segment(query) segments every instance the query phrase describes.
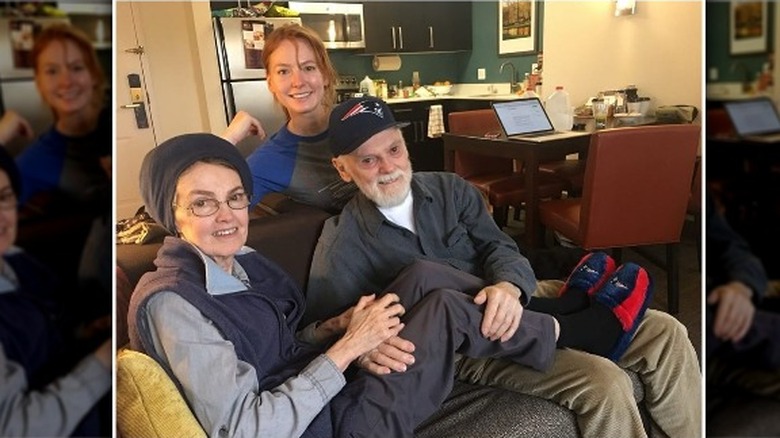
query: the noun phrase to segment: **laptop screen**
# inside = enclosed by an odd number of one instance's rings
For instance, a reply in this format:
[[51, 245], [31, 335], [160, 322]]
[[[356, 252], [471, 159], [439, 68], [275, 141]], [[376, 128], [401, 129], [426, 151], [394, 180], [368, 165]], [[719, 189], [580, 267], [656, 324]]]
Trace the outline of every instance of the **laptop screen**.
[[554, 131], [553, 127], [540, 100], [536, 97], [509, 101], [493, 102], [492, 106], [499, 121], [506, 135], [510, 136], [541, 133]]
[[772, 101], [767, 98], [733, 101], [726, 102], [723, 104], [731, 120], [737, 134], [741, 136], [780, 132], [780, 118]]

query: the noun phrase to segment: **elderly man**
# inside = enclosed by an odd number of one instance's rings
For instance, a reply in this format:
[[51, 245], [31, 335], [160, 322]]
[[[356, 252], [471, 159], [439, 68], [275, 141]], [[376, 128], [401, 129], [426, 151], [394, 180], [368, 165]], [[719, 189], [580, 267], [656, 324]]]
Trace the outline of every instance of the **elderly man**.
[[[562, 290], [558, 299], [531, 298], [538, 286], [528, 260], [520, 254], [515, 243], [493, 223], [477, 191], [459, 177], [444, 173], [413, 173], [402, 133], [385, 102], [372, 98], [357, 98], [341, 103], [331, 114], [329, 126], [333, 164], [345, 182], [355, 182], [360, 190], [339, 215], [326, 222], [314, 256], [307, 293], [306, 322], [322, 320], [351, 305], [364, 293], [383, 290], [400, 270], [419, 258], [453, 266], [481, 278], [489, 285], [474, 295], [474, 303], [484, 306], [482, 334], [492, 340], [507, 340], [522, 322], [523, 307], [553, 313], [558, 317], [591, 301], [591, 293], [569, 294]], [[638, 371], [645, 385], [645, 402], [656, 423], [671, 437], [700, 437], [700, 392], [701, 378], [696, 356], [683, 325], [664, 313], [649, 310], [642, 321], [622, 321], [625, 328], [638, 325], [635, 334], [629, 330], [622, 354], [608, 354], [614, 361], [576, 350], [559, 349], [551, 369], [541, 372], [499, 360], [460, 358], [457, 378], [468, 382], [496, 386], [548, 399], [574, 410], [582, 436], [646, 436], [630, 381], [622, 368]], [[414, 344], [395, 336], [357, 362], [374, 373], [403, 372], [414, 360]], [[603, 263], [596, 274], [606, 274], [610, 263]]]

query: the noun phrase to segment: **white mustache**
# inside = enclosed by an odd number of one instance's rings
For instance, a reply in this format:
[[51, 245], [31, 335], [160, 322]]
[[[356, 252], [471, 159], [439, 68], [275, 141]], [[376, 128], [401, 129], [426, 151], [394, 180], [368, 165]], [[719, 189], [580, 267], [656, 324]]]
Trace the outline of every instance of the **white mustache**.
[[400, 170], [397, 170], [392, 173], [387, 175], [381, 176], [378, 177], [376, 182], [379, 184], [391, 182], [395, 180], [404, 176], [404, 172]]

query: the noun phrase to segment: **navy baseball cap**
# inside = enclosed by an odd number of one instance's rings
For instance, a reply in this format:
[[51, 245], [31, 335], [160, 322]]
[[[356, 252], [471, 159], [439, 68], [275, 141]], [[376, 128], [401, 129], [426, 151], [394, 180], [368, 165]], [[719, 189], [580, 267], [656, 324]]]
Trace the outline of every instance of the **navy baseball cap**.
[[350, 153], [359, 147], [366, 141], [377, 133], [392, 127], [402, 127], [407, 126], [409, 122], [396, 122], [388, 105], [381, 99], [366, 96], [350, 99], [341, 103], [332, 110], [329, 121], [329, 144], [334, 157]]

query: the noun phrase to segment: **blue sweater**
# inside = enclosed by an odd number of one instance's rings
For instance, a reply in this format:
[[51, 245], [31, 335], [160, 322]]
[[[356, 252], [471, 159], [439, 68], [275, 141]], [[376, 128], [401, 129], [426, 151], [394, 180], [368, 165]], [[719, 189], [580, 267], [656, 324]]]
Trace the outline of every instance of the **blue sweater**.
[[20, 153], [16, 160], [22, 179], [22, 189], [19, 198], [20, 204], [24, 204], [38, 193], [56, 191], [82, 203], [94, 205], [102, 213], [104, 206], [110, 206], [111, 194], [111, 182], [100, 163], [100, 158], [111, 156], [113, 143], [111, 111], [107, 108], [101, 112], [97, 128], [92, 132], [82, 137], [70, 137], [62, 134], [53, 127]]
[[266, 194], [273, 192], [283, 193], [291, 198], [306, 204], [313, 205], [332, 212], [338, 212], [354, 194], [358, 188], [353, 184], [342, 181], [338, 173], [331, 164], [331, 153], [328, 144], [328, 131], [309, 137], [298, 136], [290, 132], [285, 125], [257, 149], [248, 156], [247, 160], [253, 176], [254, 186], [253, 205], [260, 201]]

